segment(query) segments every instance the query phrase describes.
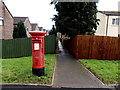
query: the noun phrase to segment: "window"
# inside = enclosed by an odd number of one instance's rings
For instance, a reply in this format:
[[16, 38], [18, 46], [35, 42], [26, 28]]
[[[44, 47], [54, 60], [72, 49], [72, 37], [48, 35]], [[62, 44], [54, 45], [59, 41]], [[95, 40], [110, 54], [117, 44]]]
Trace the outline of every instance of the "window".
[[120, 18], [113, 18], [112, 21], [112, 25], [120, 25]]
[[115, 19], [112, 19], [112, 25], [115, 25]]
[[0, 20], [0, 25], [4, 25], [2, 23], [2, 20]]
[[26, 31], [28, 31], [28, 27], [25, 27]]
[[0, 25], [3, 25], [3, 18], [0, 17]]

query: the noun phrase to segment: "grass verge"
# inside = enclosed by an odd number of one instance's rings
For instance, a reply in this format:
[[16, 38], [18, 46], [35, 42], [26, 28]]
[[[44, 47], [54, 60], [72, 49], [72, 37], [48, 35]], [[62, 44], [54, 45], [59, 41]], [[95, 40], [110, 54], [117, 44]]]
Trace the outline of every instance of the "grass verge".
[[54, 67], [55, 62], [56, 58], [55, 54], [46, 54], [45, 57], [45, 76], [38, 77], [33, 75], [32, 72], [32, 60], [31, 56], [29, 57], [16, 58], [8, 59], [0, 59], [2, 62], [2, 73], [0, 73], [0, 78], [2, 78], [2, 82], [0, 83], [26, 83], [41, 84], [51, 84], [52, 80], [52, 78]]
[[104, 60], [90, 60], [80, 59], [79, 61], [84, 65], [92, 72], [102, 81], [107, 84], [118, 84], [118, 79], [119, 75], [118, 66], [120, 63], [120, 61], [116, 61]]

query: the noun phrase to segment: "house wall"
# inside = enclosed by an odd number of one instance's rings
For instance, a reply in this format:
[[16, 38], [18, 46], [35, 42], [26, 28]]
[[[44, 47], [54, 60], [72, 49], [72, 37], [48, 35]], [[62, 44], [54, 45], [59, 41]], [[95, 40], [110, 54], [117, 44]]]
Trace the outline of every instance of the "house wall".
[[108, 16], [102, 13], [98, 12], [97, 15], [97, 19], [100, 19], [99, 24], [96, 31], [95, 35], [103, 36], [107, 36], [118, 37], [118, 33], [120, 33], [120, 31], [118, 31], [118, 25], [112, 25], [112, 19], [114, 18], [118, 18], [118, 16], [110, 16], [112, 15]]
[[13, 39], [13, 35], [12, 37], [13, 33], [13, 18], [5, 6], [4, 7], [4, 29], [3, 27], [4, 35], [4, 39]]
[[0, 24], [0, 30], [2, 30], [2, 26]]
[[31, 23], [30, 22], [28, 18], [27, 18], [24, 23], [24, 26], [29, 29], [26, 31], [27, 37], [31, 37], [31, 34], [30, 36], [29, 31], [33, 30], [32, 29]]
[[112, 19], [114, 18], [118, 18], [118, 16], [109, 16], [109, 18], [108, 22], [109, 20], [108, 25], [108, 31], [107, 36], [119, 37], [118, 36], [118, 25], [112, 25]]
[[3, 4], [0, 0], [0, 17], [3, 17], [3, 12], [2, 14], [3, 10]]
[[120, 38], [120, 26], [118, 29], [118, 35]]
[[0, 3], [0, 8], [1, 16], [3, 19], [3, 27], [1, 31], [0, 32], [1, 34], [2, 32], [2, 36], [0, 36], [0, 39], [12, 39], [13, 37], [12, 38], [13, 32], [13, 17], [12, 16], [5, 5], [5, 3], [4, 5], [1, 1]]
[[[2, 14], [3, 10], [3, 5], [1, 1], [0, 2], [0, 18], [3, 18], [3, 12]], [[2, 24], [0, 26], [0, 39], [2, 39], [2, 32], [3, 28]], [[2, 20], [0, 20], [0, 24], [1, 22], [2, 23]]]
[[34, 31], [39, 31], [39, 29], [38, 25], [37, 25]]
[[100, 19], [99, 24], [96, 31], [95, 35], [104, 36], [106, 35], [106, 27], [107, 19], [106, 15], [103, 14], [99, 12], [97, 14], [97, 19]]
[[1, 24], [0, 26], [0, 39], [2, 39], [2, 30], [3, 26]]

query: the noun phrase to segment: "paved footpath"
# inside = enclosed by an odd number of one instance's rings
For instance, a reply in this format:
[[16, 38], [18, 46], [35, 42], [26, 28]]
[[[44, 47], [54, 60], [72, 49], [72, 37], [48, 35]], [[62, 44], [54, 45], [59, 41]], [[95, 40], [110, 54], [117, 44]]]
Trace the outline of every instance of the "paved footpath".
[[53, 87], [73, 88], [109, 88], [107, 87], [98, 79], [87, 69], [80, 63], [75, 59], [65, 50], [63, 48], [60, 42], [61, 41], [58, 41], [59, 51], [60, 49], [61, 53], [57, 54], [57, 59], [56, 63], [55, 72], [53, 84]]

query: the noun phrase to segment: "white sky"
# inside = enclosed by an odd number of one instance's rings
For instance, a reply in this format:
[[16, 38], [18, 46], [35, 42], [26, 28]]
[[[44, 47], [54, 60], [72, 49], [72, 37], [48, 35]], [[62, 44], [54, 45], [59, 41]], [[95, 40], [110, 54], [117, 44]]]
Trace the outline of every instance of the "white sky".
[[[14, 16], [29, 17], [31, 23], [38, 23], [39, 26], [44, 28], [45, 29], [51, 29], [53, 24], [55, 23], [49, 18], [53, 18], [53, 15], [56, 13], [54, 9], [54, 5], [50, 5], [51, 0], [3, 0], [8, 8], [12, 14]], [[120, 1], [120, 0], [99, 0], [98, 6], [98, 10], [103, 11], [118, 11], [118, 1]]]
[[103, 11], [118, 11], [118, 3], [120, 0], [99, 0], [98, 6], [98, 10]]

